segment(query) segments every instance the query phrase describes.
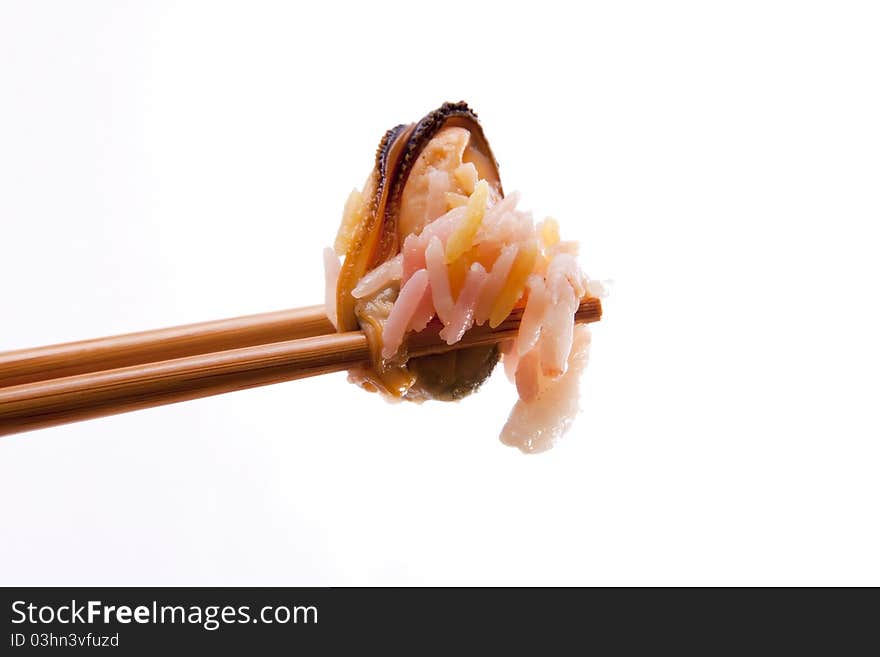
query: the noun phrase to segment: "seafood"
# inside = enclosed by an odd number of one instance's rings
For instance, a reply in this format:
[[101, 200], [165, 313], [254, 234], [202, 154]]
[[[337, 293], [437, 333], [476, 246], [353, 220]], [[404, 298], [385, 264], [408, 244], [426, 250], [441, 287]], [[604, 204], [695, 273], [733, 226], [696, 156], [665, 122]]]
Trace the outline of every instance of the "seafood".
[[[457, 400], [479, 389], [504, 353], [505, 368], [516, 384], [520, 399], [502, 436], [504, 441], [531, 452], [546, 447], [569, 425], [576, 405], [576, 383], [566, 380], [580, 376], [589, 343], [585, 327], [574, 330], [574, 315], [583, 296], [599, 287], [582, 273], [575, 258], [576, 244], [560, 240], [558, 224], [551, 218], [536, 225], [530, 213], [518, 210], [519, 194], [504, 195], [497, 163], [475, 113], [464, 103], [447, 103], [414, 124], [397, 126], [386, 133], [377, 150], [375, 165], [363, 188], [350, 193], [333, 248], [325, 250], [326, 312], [339, 331], [364, 330], [371, 348], [371, 364], [349, 372], [350, 381], [395, 401]], [[517, 306], [524, 309], [518, 336], [504, 344], [463, 348], [436, 355], [408, 357], [407, 336], [439, 323], [439, 337], [452, 346], [476, 325], [499, 326]]]

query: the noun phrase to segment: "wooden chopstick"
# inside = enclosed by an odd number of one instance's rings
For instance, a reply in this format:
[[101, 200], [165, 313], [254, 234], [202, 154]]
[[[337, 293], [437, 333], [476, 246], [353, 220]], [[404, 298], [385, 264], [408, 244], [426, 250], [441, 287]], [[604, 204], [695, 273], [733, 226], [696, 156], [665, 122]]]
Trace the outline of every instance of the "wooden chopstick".
[[333, 333], [335, 329], [326, 316], [322, 305], [306, 307], [173, 327], [16, 351], [0, 352], [0, 388], [27, 383], [190, 356]]
[[[222, 393], [348, 369], [369, 360], [370, 353], [366, 336], [360, 331], [322, 335], [203, 354], [12, 386], [0, 389], [0, 435], [10, 434], [209, 396]], [[517, 308], [498, 328], [476, 327], [469, 331], [459, 343], [449, 346], [437, 336], [440, 326], [436, 322], [420, 333], [410, 335], [407, 342], [410, 355], [417, 356], [438, 353], [460, 348], [494, 343], [515, 336], [523, 310]], [[597, 298], [585, 298], [574, 317], [577, 322], [593, 322], [601, 319], [601, 304]]]

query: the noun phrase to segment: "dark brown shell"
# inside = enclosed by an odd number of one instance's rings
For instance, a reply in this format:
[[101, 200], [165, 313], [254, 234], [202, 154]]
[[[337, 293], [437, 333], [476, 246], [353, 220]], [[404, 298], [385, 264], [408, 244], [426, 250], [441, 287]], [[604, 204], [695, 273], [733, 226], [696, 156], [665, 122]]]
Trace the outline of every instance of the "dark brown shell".
[[[351, 290], [366, 273], [399, 253], [401, 247], [398, 232], [400, 206], [404, 188], [418, 157], [433, 137], [446, 127], [463, 127], [472, 135], [468, 146], [479, 153], [484, 164], [481, 177], [487, 179], [499, 195], [503, 196], [498, 166], [477, 116], [465, 102], [451, 103], [447, 102], [414, 124], [395, 126], [384, 135], [377, 150], [374, 168], [365, 193], [370, 199], [366, 216], [353, 238], [340, 273], [337, 289], [337, 319], [340, 332], [359, 329]], [[473, 348], [438, 356], [411, 359], [408, 363], [418, 380], [410, 398], [458, 399], [474, 391], [491, 372], [499, 357], [495, 346]], [[380, 379], [382, 363], [377, 354], [374, 365]]]
[[[491, 182], [501, 197], [503, 193], [497, 163], [476, 115], [464, 101], [456, 103], [444, 103], [441, 107], [427, 115], [408, 130], [400, 125], [386, 133], [377, 151], [376, 168], [386, 178], [374, 199], [377, 211], [382, 201], [379, 196], [388, 193], [382, 205], [383, 219], [383, 232], [373, 259], [368, 266], [369, 270], [397, 254], [401, 248], [398, 242], [397, 229], [400, 205], [404, 187], [419, 156], [433, 137], [446, 127], [463, 127], [471, 133], [471, 144], [491, 162], [494, 168]], [[393, 158], [391, 150], [404, 138], [403, 149], [398, 158]], [[390, 170], [389, 163], [393, 163], [396, 168]]]
[[369, 207], [366, 219], [359, 228], [346, 255], [337, 287], [337, 303], [338, 325], [341, 331], [358, 329], [354, 311], [354, 301], [350, 293], [359, 280], [369, 271], [397, 254], [400, 249], [397, 227], [402, 193], [411, 171], [421, 152], [434, 136], [445, 127], [463, 127], [470, 132], [472, 146], [485, 157], [490, 164], [491, 170], [483, 174], [503, 197], [497, 162], [485, 137], [477, 116], [464, 102], [452, 103], [447, 102], [414, 124], [396, 126], [385, 134], [378, 147], [373, 171], [370, 180]]

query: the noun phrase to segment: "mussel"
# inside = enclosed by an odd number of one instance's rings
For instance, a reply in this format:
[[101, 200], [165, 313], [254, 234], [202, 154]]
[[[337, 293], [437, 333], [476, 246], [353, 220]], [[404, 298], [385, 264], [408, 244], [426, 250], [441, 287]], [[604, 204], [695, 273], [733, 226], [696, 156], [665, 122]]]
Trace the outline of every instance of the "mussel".
[[336, 253], [345, 257], [336, 284], [335, 322], [339, 331], [362, 329], [369, 337], [373, 357], [371, 367], [351, 372], [351, 379], [369, 389], [377, 389], [392, 397], [418, 401], [426, 399], [455, 400], [470, 394], [489, 376], [499, 359], [498, 347], [493, 345], [461, 349], [446, 353], [407, 359], [404, 350], [391, 359], [383, 358], [381, 354], [383, 323], [400, 291], [399, 284], [393, 281], [357, 299], [352, 293], [367, 273], [399, 256], [406, 236], [420, 233], [432, 218], [429, 204], [436, 203], [436, 179], [446, 176], [444, 194], [471, 193], [474, 178], [487, 181], [494, 202], [504, 197], [497, 163], [476, 114], [463, 102], [445, 104], [416, 123], [396, 126], [384, 135], [377, 150], [374, 167], [362, 191], [351, 193], [336, 242]]
[[[476, 115], [465, 103], [447, 103], [414, 124], [396, 126], [385, 134], [376, 153], [375, 165], [363, 189], [351, 192], [333, 248], [325, 249], [326, 312], [340, 331], [363, 330], [371, 347], [371, 362], [348, 373], [351, 381], [394, 400], [457, 400], [477, 390], [501, 360], [520, 397], [501, 432], [502, 441], [529, 453], [546, 449], [570, 427], [577, 410], [577, 383], [586, 363], [590, 341], [588, 328], [576, 324], [582, 307], [591, 307], [589, 322], [602, 316], [597, 297], [605, 293], [602, 285], [586, 276], [577, 262], [578, 243], [561, 239], [558, 222], [549, 217], [536, 223], [531, 212], [518, 207], [519, 193], [503, 193], [498, 165]], [[408, 346], [426, 338], [441, 339], [450, 347], [463, 340], [472, 327], [488, 324], [490, 330], [499, 326], [519, 308], [517, 332], [496, 346], [462, 347], [431, 355], [409, 355]]]

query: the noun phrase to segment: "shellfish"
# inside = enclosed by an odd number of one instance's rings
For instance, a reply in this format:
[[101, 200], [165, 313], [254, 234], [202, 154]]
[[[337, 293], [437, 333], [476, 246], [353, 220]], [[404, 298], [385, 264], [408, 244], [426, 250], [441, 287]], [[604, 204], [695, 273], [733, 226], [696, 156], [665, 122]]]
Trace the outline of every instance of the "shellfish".
[[[371, 364], [349, 372], [351, 381], [396, 400], [457, 400], [475, 391], [490, 374], [503, 354], [506, 370], [517, 386], [521, 403], [509, 423], [528, 417], [550, 418], [554, 412], [523, 413], [521, 404], [540, 404], [543, 392], [554, 389], [546, 398], [561, 398], [559, 391], [575, 390], [577, 385], [557, 385], [570, 368], [579, 373], [589, 339], [575, 339], [574, 315], [583, 296], [599, 287], [582, 273], [576, 261], [576, 244], [560, 240], [558, 224], [550, 218], [536, 225], [530, 214], [517, 209], [518, 194], [504, 195], [499, 168], [476, 114], [464, 103], [446, 103], [416, 123], [394, 127], [385, 134], [378, 147], [374, 167], [362, 190], [354, 190], [347, 200], [333, 249], [325, 250], [328, 315], [339, 331], [364, 330], [371, 348]], [[407, 335], [424, 330], [432, 320], [442, 326], [438, 336], [452, 346], [475, 324], [500, 325], [517, 306], [524, 309], [517, 338], [504, 344], [464, 348], [438, 354], [410, 358], [407, 353]], [[547, 447], [533, 435], [561, 433], [547, 425], [507, 427], [502, 435], [533, 436], [519, 447], [530, 452]], [[569, 398], [560, 407], [573, 408]]]
[[470, 194], [477, 180], [488, 180], [491, 195], [500, 199], [503, 194], [497, 163], [475, 113], [463, 102], [445, 104], [416, 123], [396, 126], [385, 134], [378, 147], [374, 167], [362, 191], [353, 193], [349, 200], [336, 242], [336, 253], [345, 257], [336, 285], [336, 326], [341, 331], [361, 328], [368, 334], [373, 353], [372, 369], [353, 373], [352, 378], [393, 396], [413, 400], [432, 398], [444, 400], [458, 399], [474, 391], [490, 374], [499, 358], [497, 346], [478, 347], [411, 359], [405, 364], [383, 358], [380, 346], [384, 327], [390, 308], [388, 303], [401, 291], [392, 279], [376, 281], [379, 286], [360, 298], [352, 294], [365, 275], [399, 255], [406, 237], [419, 234], [430, 221], [445, 213], [448, 194]]

